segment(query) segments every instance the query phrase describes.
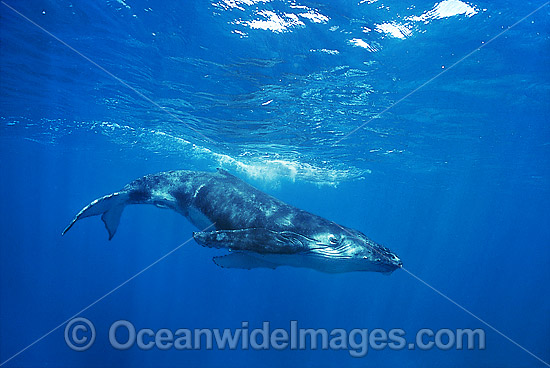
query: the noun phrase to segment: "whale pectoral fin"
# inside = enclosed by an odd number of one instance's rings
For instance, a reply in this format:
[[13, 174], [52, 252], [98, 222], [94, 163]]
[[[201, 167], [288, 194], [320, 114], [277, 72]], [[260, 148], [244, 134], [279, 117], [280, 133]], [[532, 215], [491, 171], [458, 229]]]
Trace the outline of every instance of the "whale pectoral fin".
[[261, 228], [253, 228], [249, 229], [229, 230], [223, 230], [207, 232], [194, 232], [193, 237], [200, 245], [217, 248], [225, 248], [235, 250], [239, 250], [250, 251], [262, 254], [288, 254], [297, 253], [306, 249], [305, 243], [301, 241], [306, 237], [290, 232], [278, 232]]
[[95, 200], [81, 210], [64, 230], [61, 235], [63, 235], [73, 226], [75, 222], [83, 218], [102, 214], [102, 219], [109, 234], [109, 240], [112, 239], [118, 227], [122, 212], [127, 203], [127, 196], [125, 192], [116, 192]]
[[237, 268], [241, 269], [264, 268], [275, 269], [278, 265], [243, 252], [235, 252], [228, 255], [223, 256], [219, 256], [213, 257], [214, 263], [220, 267], [225, 268]]

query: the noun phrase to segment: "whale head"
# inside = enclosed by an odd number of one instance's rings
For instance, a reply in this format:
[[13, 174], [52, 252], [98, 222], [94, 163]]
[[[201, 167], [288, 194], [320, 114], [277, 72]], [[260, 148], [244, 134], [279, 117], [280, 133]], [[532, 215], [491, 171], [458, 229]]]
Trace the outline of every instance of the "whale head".
[[316, 235], [317, 243], [311, 247], [311, 251], [315, 256], [324, 258], [325, 267], [324, 271], [331, 272], [368, 271], [379, 272], [388, 274], [402, 267], [403, 263], [397, 255], [387, 248], [373, 241], [359, 231], [347, 228], [338, 225], [330, 230]]

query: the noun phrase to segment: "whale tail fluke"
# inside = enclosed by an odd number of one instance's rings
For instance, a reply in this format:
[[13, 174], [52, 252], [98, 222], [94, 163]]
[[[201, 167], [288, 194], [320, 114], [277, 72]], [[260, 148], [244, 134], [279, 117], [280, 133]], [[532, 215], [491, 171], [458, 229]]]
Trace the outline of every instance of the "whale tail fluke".
[[86, 217], [102, 215], [101, 220], [102, 219], [109, 234], [109, 240], [112, 239], [119, 225], [121, 215], [125, 206], [128, 204], [128, 193], [123, 191], [124, 192], [117, 192], [104, 196], [93, 201], [81, 210], [75, 217], [67, 227], [63, 230], [62, 235], [63, 235], [73, 226], [76, 221]]

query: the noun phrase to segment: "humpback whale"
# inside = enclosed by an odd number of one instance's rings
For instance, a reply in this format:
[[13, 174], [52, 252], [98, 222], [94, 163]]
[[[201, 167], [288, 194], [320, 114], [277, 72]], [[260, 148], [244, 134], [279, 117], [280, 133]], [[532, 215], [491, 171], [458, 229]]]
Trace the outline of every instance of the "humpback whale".
[[171, 209], [185, 216], [194, 225], [200, 229], [210, 228], [213, 230], [193, 232], [193, 239], [202, 246], [227, 249], [229, 254], [213, 257], [214, 262], [220, 267], [248, 269], [257, 268], [275, 268], [283, 265], [309, 268], [328, 273], [336, 273], [356, 271], [374, 271], [388, 274], [401, 267], [402, 263], [398, 256], [385, 247], [376, 243], [359, 231], [339, 225], [327, 219], [289, 205], [259, 190], [224, 170], [218, 168], [217, 172], [203, 172], [179, 170], [148, 175], [133, 181], [120, 190], [97, 199], [83, 208], [63, 231], [63, 235], [79, 220], [86, 217], [100, 215], [109, 234], [109, 241], [113, 238], [118, 227], [123, 209], [129, 204], [152, 204], [158, 207]]

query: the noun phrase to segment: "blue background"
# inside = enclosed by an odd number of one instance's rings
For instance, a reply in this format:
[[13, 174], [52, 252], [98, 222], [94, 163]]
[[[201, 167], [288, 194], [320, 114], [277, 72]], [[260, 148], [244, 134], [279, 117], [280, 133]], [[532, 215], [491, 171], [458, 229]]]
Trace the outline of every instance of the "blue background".
[[[24, 1], [6, 3], [126, 83], [118, 81], [0, 3], [0, 191], [2, 195], [0, 263], [0, 363], [4, 361], [189, 238], [195, 229], [179, 214], [143, 205], [126, 208], [118, 232], [110, 243], [98, 217], [79, 222], [64, 238], [59, 235], [75, 213], [91, 200], [114, 191], [139, 176], [165, 170], [182, 169], [211, 171], [220, 166], [263, 190], [291, 204], [359, 230], [397, 253], [410, 271], [547, 362], [550, 358], [550, 223], [548, 211], [550, 207], [550, 63], [549, 6], [544, 7], [413, 94], [406, 95], [544, 4], [530, 1], [466, 2], [333, 1], [324, 4], [306, 1], [187, 1], [181, 2], [125, 1]], [[10, 361], [5, 366], [231, 366], [537, 367], [543, 364], [400, 269], [388, 277], [374, 273], [325, 274], [306, 269], [230, 270], [218, 268], [210, 259], [220, 252], [190, 243], [81, 314], [95, 323], [98, 338], [87, 352], [72, 352], [63, 341], [64, 325]], [[111, 324], [118, 319], [128, 319], [138, 328], [238, 328], [244, 320], [253, 328], [268, 320], [274, 328], [288, 328], [291, 320], [310, 328], [403, 328], [411, 341], [420, 328], [485, 328], [486, 350], [370, 350], [365, 358], [353, 358], [345, 351], [206, 351], [113, 350], [106, 337]]]

